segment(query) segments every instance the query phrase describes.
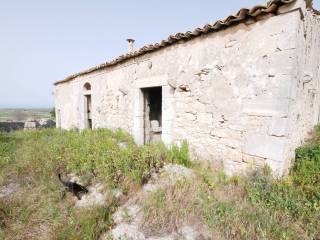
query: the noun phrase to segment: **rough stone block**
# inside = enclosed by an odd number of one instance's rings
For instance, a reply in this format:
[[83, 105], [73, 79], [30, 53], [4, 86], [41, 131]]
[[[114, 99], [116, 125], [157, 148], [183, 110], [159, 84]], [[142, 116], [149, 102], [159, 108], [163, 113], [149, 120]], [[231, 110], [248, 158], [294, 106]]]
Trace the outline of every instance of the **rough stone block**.
[[262, 168], [266, 163], [266, 158], [259, 157], [255, 156], [248, 155], [246, 154], [242, 154], [242, 161], [249, 164], [257, 166], [258, 168]]
[[241, 143], [240, 139], [225, 138], [221, 138], [219, 142], [224, 145], [230, 148], [236, 149], [240, 149], [241, 147]]
[[[291, 98], [292, 96], [291, 92], [292, 88], [293, 80], [293, 76], [291, 75], [276, 75], [273, 79], [272, 77], [272, 82], [270, 88], [270, 92], [271, 96], [273, 96], [277, 98]], [[270, 77], [269, 80], [270, 82]]]
[[215, 136], [221, 138], [226, 138], [228, 137], [228, 133], [227, 133], [226, 129], [220, 128], [215, 128], [214, 130], [210, 132], [210, 135]]
[[288, 123], [288, 118], [284, 118], [274, 117], [272, 120], [271, 124], [268, 131], [269, 135], [279, 137], [283, 137], [287, 135]]
[[192, 105], [192, 110], [195, 112], [205, 112], [206, 110], [206, 105], [201, 103], [197, 101]]
[[249, 114], [247, 115], [264, 116], [271, 116], [286, 117], [288, 116], [289, 104], [289, 99], [261, 99], [257, 98], [259, 99], [244, 99], [243, 102], [243, 112]]
[[285, 50], [287, 51], [280, 51], [273, 53], [270, 57], [270, 62], [268, 67], [269, 69], [269, 74], [275, 75], [280, 74], [285, 74], [289, 75], [293, 74], [296, 69], [296, 63], [297, 65], [296, 57], [297, 59], [296, 52], [294, 51], [289, 51]]
[[185, 113], [185, 117], [187, 121], [195, 121], [197, 118], [198, 117], [194, 114], [189, 113]]
[[224, 171], [227, 176], [231, 176], [235, 174], [245, 174], [247, 171], [247, 167], [245, 163], [241, 162], [237, 162], [228, 160], [224, 160], [223, 163], [223, 165]]
[[225, 150], [224, 149], [225, 155], [224, 159], [227, 159], [228, 161], [237, 162], [242, 162], [242, 154], [240, 150], [238, 150], [229, 148]]
[[200, 123], [206, 123], [209, 124], [207, 125], [212, 124], [213, 118], [211, 113], [198, 113], [197, 116], [197, 121]]
[[267, 165], [271, 168], [272, 172], [273, 175], [277, 177], [280, 177], [283, 173], [283, 168], [284, 162], [280, 162], [272, 159], [267, 159], [266, 162]]
[[136, 87], [141, 88], [153, 87], [164, 86], [168, 85], [167, 81], [168, 77], [165, 73], [164, 75], [158, 75], [150, 77], [145, 78], [141, 78], [136, 81]]
[[284, 159], [284, 154], [285, 148], [288, 142], [287, 138], [281, 137], [275, 137], [253, 133], [251, 134], [247, 134], [247, 136], [245, 136], [245, 139], [243, 148], [243, 152], [247, 154], [264, 158], [273, 159], [277, 161], [283, 161]]

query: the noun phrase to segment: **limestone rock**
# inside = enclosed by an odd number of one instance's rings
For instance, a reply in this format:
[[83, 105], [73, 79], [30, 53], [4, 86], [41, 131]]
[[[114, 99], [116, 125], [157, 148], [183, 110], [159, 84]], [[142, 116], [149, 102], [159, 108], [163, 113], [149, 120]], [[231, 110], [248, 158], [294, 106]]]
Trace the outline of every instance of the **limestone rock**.
[[143, 186], [143, 190], [145, 193], [154, 192], [160, 188], [160, 185], [153, 183], [148, 183]]
[[184, 240], [204, 240], [205, 238], [202, 234], [195, 229], [190, 226], [184, 226], [178, 230], [178, 233], [182, 236]]
[[287, 135], [288, 123], [288, 118], [281, 118], [275, 117], [272, 119], [271, 126], [269, 128], [269, 135], [279, 137], [283, 137]]
[[115, 189], [111, 191], [113, 197], [117, 200], [119, 200], [124, 196], [122, 191], [118, 189]]
[[176, 233], [173, 233], [169, 234], [161, 236], [153, 236], [146, 239], [148, 240], [178, 240], [182, 239], [181, 236]]
[[112, 230], [111, 229], [111, 234], [114, 240], [119, 240], [123, 239], [130, 240], [144, 240], [146, 239], [144, 234], [138, 230], [138, 227], [134, 225], [125, 224], [121, 224], [117, 226]]
[[120, 224], [123, 222], [137, 222], [137, 217], [140, 211], [141, 211], [141, 207], [140, 206], [133, 204], [135, 205], [131, 205], [120, 207], [113, 215], [113, 219], [116, 224]]
[[81, 200], [78, 200], [76, 203], [76, 207], [81, 207], [85, 208], [95, 206], [102, 206], [106, 204], [108, 199], [108, 194], [104, 191], [104, 187], [103, 185], [98, 183], [98, 184], [95, 185], [88, 188], [88, 193], [82, 196]]
[[81, 185], [84, 185], [84, 183], [82, 182], [80, 177], [73, 173], [69, 173], [67, 176], [69, 180], [69, 181], [77, 183]]
[[280, 161], [283, 159], [284, 150], [287, 143], [287, 139], [283, 137], [278, 137], [268, 136], [260, 134], [247, 134], [245, 140], [243, 151], [244, 153], [255, 156], [266, 158], [268, 158]]
[[2, 187], [0, 187], [0, 198], [8, 197], [15, 193], [19, 191], [19, 189], [20, 185], [17, 183], [11, 183]]

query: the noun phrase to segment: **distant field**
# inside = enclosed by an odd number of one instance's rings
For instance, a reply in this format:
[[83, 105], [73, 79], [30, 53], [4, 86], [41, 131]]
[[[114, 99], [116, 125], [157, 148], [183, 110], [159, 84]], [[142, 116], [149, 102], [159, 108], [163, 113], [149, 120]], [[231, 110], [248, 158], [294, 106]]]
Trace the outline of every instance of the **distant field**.
[[50, 111], [53, 109], [0, 109], [0, 122], [11, 121], [21, 121], [34, 120], [47, 119], [51, 118], [50, 113]]

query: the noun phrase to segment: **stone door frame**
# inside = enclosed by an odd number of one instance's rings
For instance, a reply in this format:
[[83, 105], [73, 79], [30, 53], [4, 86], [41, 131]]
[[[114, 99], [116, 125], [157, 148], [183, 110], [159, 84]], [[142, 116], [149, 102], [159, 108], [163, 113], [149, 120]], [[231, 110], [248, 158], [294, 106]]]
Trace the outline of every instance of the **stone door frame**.
[[173, 133], [172, 128], [174, 117], [174, 89], [168, 85], [168, 77], [166, 74], [148, 78], [140, 79], [136, 80], [136, 85], [134, 91], [134, 118], [133, 135], [135, 140], [137, 144], [142, 145], [144, 144], [144, 97], [142, 89], [147, 88], [158, 87], [162, 87], [162, 133], [161, 140], [167, 145], [171, 144], [173, 139]]

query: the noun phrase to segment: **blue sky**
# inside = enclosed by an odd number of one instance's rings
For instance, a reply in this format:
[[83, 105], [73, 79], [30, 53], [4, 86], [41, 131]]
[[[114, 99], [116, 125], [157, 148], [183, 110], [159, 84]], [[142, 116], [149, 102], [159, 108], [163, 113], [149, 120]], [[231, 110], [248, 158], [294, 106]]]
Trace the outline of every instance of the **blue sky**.
[[[191, 1], [179, 0], [134, 0], [128, 1], [120, 0], [57, 0], [53, 1], [37, 0], [0, 0], [0, 107], [53, 107], [53, 82], [60, 80], [75, 72], [81, 71], [109, 60], [127, 51], [127, 44], [125, 39], [129, 37], [136, 39], [136, 47], [140, 47], [146, 44], [158, 42], [177, 32], [184, 32], [225, 17], [229, 14], [237, 12], [241, 7], [249, 7], [259, 3], [263, 3], [263, 0], [220, 1], [204, 0]], [[319, 8], [320, 0], [315, 0], [317, 8]]]

